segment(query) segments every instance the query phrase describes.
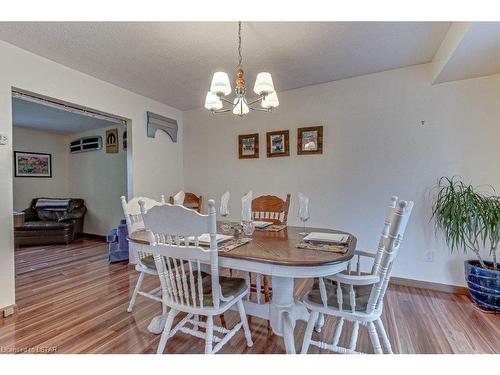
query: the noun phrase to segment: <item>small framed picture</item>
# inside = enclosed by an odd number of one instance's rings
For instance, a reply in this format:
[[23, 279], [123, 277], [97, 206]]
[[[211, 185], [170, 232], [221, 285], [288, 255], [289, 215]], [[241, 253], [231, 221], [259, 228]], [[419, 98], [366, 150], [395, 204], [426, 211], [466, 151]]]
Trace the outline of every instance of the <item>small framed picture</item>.
[[289, 156], [289, 130], [281, 130], [279, 131], [267, 132], [267, 157], [274, 157]]
[[297, 155], [318, 154], [322, 154], [323, 150], [323, 126], [316, 126], [312, 127], [298, 128], [297, 139]]
[[239, 159], [244, 159], [259, 158], [259, 133], [251, 134], [239, 135], [239, 145], [238, 147]]
[[119, 149], [118, 129], [108, 129], [110, 130], [106, 130], [106, 153], [118, 153]]
[[50, 178], [52, 177], [51, 160], [51, 154], [31, 152], [14, 151], [14, 163], [15, 177], [43, 177]]

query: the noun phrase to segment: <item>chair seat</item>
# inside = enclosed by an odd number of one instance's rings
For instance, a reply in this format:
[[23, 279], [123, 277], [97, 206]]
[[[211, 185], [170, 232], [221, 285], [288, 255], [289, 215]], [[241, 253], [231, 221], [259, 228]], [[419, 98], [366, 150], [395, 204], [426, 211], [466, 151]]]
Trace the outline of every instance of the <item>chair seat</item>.
[[[247, 287], [245, 280], [240, 278], [225, 277], [221, 276], [219, 279], [222, 294], [224, 298], [235, 297], [239, 295], [244, 292]], [[203, 278], [203, 302], [204, 306], [213, 306], [212, 292], [211, 283], [211, 276], [202, 272]]]
[[140, 259], [140, 261], [143, 265], [152, 270], [157, 270], [155, 262], [153, 255], [148, 255]]
[[[370, 294], [372, 289], [372, 285], [364, 285], [360, 286], [354, 286], [355, 294], [356, 295], [355, 302], [356, 302], [355, 311], [362, 311], [366, 310]], [[338, 309], [339, 307], [337, 299], [337, 284], [330, 280], [325, 279], [325, 284], [327, 295], [327, 305]], [[312, 290], [304, 297], [307, 301], [314, 304], [323, 305], [319, 285], [318, 279], [315, 279]], [[341, 283], [342, 297], [343, 302], [342, 307], [343, 310], [351, 310], [349, 290], [350, 292], [350, 285]]]

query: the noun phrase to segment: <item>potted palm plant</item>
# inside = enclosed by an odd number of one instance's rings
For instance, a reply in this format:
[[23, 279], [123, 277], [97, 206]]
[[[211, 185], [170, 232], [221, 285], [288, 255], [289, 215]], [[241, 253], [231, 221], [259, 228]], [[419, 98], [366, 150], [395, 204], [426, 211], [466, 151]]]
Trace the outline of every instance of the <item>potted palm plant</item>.
[[[473, 252], [477, 259], [465, 261], [465, 273], [466, 279], [472, 299], [481, 308], [496, 312], [500, 312], [500, 272], [497, 260], [497, 251], [500, 234], [500, 198], [492, 194], [480, 192], [470, 184], [466, 184], [457, 178], [441, 177], [438, 183], [437, 193], [433, 205], [433, 216], [438, 230], [443, 232], [447, 244], [451, 251], [460, 249]], [[493, 261], [484, 260], [481, 253], [488, 251]]]

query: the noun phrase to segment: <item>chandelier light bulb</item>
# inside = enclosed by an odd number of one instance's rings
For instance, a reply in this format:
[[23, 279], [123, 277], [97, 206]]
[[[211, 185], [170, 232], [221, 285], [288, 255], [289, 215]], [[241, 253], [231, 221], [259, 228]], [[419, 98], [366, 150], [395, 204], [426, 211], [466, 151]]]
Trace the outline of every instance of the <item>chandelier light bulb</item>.
[[206, 96], [205, 104], [205, 108], [211, 111], [218, 110], [222, 108], [223, 106], [222, 102], [218, 96], [209, 91]]
[[261, 105], [263, 108], [270, 109], [274, 108], [278, 106], [279, 106], [279, 101], [276, 92], [273, 92], [265, 97], [262, 101]]
[[229, 77], [227, 73], [223, 72], [217, 72], [215, 73], [214, 73], [210, 89], [210, 92], [216, 95], [221, 95], [225, 96], [230, 94], [231, 92], [231, 87]]
[[268, 95], [275, 91], [272, 79], [271, 74], [267, 72], [262, 72], [257, 75], [257, 76], [254, 88], [254, 92], [258, 95]]

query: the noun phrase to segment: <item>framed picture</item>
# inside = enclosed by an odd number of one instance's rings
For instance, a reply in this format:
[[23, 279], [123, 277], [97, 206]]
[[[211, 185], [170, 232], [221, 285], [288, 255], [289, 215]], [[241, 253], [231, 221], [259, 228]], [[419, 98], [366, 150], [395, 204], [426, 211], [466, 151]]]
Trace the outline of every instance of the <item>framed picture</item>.
[[119, 149], [119, 144], [118, 129], [110, 129], [106, 131], [106, 153], [118, 153]]
[[267, 157], [274, 157], [289, 156], [289, 130], [281, 130], [279, 131], [267, 132], [266, 136], [267, 140]]
[[298, 128], [297, 139], [297, 155], [318, 154], [322, 154], [323, 148], [323, 126], [316, 126], [312, 127]]
[[256, 133], [254, 134], [239, 135], [239, 159], [259, 158], [259, 134]]
[[28, 152], [14, 151], [14, 163], [15, 177], [43, 177], [50, 178], [52, 177], [51, 160], [51, 154], [42, 153]]

